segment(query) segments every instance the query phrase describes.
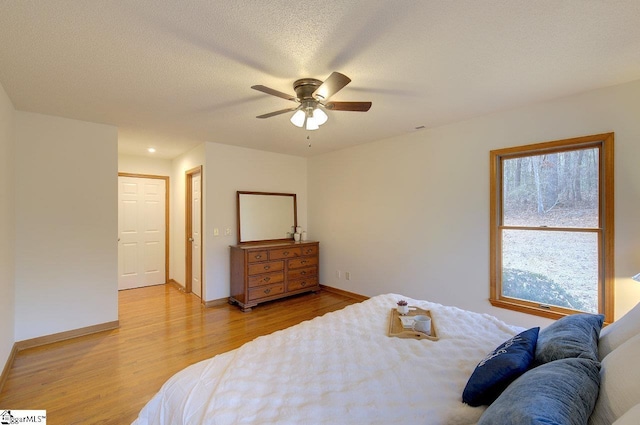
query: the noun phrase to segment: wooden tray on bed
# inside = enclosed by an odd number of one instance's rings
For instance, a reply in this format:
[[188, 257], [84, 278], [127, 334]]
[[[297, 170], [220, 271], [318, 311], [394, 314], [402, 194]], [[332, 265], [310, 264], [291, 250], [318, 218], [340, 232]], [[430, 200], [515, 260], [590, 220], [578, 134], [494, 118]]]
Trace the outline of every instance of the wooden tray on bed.
[[429, 310], [425, 310], [415, 307], [410, 307], [409, 313], [404, 316], [426, 315], [431, 317], [431, 335], [410, 329], [411, 328], [404, 328], [398, 312], [396, 308], [392, 308], [391, 311], [389, 323], [388, 336], [393, 337], [405, 338], [437, 340], [439, 339], [434, 320]]

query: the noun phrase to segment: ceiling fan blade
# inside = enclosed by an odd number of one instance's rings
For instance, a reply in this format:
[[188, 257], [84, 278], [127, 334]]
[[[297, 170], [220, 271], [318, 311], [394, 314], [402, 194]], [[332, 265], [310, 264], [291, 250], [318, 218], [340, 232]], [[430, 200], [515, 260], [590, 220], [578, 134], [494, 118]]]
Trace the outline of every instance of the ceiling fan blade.
[[270, 88], [262, 85], [255, 85], [250, 87], [253, 89], [267, 94], [268, 94], [292, 101], [296, 101], [296, 97]]
[[366, 112], [371, 108], [372, 104], [371, 102], [328, 102], [324, 105], [326, 109], [336, 111], [351, 111]]
[[262, 119], [267, 118], [294, 111], [299, 108], [295, 107], [292, 107], [294, 108], [289, 108], [281, 110], [276, 111], [269, 113], [257, 116], [256, 118], [258, 118]]
[[332, 96], [344, 87], [352, 80], [346, 76], [338, 72], [334, 72], [314, 91], [313, 96], [322, 100], [326, 100]]

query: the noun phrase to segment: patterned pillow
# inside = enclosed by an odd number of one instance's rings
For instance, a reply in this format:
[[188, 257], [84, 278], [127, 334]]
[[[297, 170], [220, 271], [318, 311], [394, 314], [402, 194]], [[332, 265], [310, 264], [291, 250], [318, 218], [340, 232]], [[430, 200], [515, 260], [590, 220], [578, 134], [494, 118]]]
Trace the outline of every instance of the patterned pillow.
[[463, 402], [473, 406], [487, 405], [493, 402], [511, 382], [528, 370], [533, 360], [539, 328], [537, 327], [525, 331], [513, 337], [506, 341], [489, 354], [479, 363], [469, 379], [463, 392]]

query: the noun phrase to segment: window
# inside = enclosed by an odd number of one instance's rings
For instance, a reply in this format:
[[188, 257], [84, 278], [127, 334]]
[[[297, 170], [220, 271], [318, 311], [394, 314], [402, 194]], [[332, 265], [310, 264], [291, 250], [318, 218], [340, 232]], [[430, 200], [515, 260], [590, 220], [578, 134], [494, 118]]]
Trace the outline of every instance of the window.
[[609, 133], [491, 151], [490, 300], [492, 305], [547, 317], [556, 318], [577, 312], [601, 313], [609, 323], [613, 320], [614, 200], [613, 187], [613, 133]]

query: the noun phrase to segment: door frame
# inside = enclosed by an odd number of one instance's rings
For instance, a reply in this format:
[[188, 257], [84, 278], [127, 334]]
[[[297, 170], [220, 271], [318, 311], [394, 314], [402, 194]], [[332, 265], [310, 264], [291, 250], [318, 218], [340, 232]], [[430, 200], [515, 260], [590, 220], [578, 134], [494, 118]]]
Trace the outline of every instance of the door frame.
[[170, 244], [169, 221], [169, 186], [170, 177], [166, 176], [143, 174], [134, 173], [118, 172], [118, 177], [146, 178], [149, 179], [157, 179], [165, 181], [165, 284], [170, 281], [169, 274], [169, 248]]
[[203, 181], [202, 165], [185, 171], [185, 182], [186, 186], [185, 195], [185, 252], [186, 256], [185, 273], [185, 293], [192, 293], [192, 280], [193, 276], [192, 265], [192, 251], [189, 239], [192, 232], [193, 225], [192, 220], [192, 182], [194, 174], [200, 174], [200, 189], [201, 193], [200, 206], [200, 227], [201, 231], [200, 252], [200, 294], [201, 302], [204, 302], [204, 297], [202, 281], [203, 261], [202, 255], [204, 238], [203, 225], [203, 217], [202, 213], [203, 209], [204, 186]]

